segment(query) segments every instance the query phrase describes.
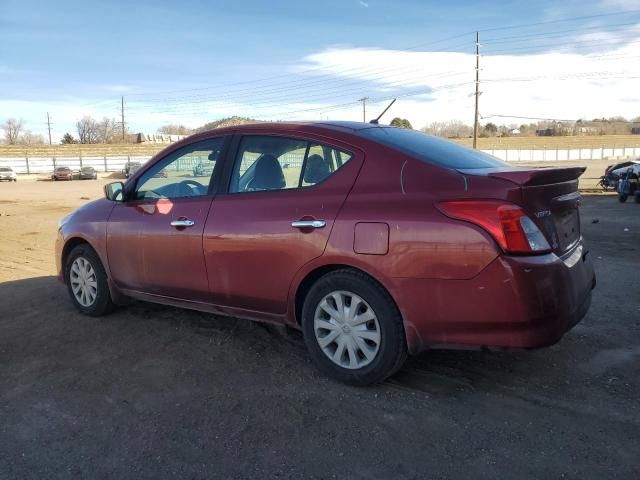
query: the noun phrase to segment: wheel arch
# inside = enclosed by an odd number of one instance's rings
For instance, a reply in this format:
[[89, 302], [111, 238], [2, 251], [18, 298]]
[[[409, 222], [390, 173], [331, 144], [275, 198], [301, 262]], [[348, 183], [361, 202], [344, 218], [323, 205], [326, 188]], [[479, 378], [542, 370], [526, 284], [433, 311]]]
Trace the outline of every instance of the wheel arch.
[[67, 282], [66, 273], [66, 265], [68, 257], [72, 250], [78, 246], [85, 244], [92, 248], [97, 254], [96, 250], [86, 238], [79, 236], [74, 236], [66, 240], [62, 249], [61, 256], [61, 260], [62, 270], [64, 274], [64, 279], [65, 283]]
[[293, 323], [299, 327], [301, 324], [301, 315], [305, 297], [315, 282], [325, 275], [334, 271], [341, 270], [350, 270], [358, 272], [368, 277], [380, 285], [386, 291], [402, 318], [402, 312], [390, 288], [373, 273], [367, 270], [355, 265], [344, 263], [330, 263], [317, 266], [309, 270], [297, 284], [293, 300]]

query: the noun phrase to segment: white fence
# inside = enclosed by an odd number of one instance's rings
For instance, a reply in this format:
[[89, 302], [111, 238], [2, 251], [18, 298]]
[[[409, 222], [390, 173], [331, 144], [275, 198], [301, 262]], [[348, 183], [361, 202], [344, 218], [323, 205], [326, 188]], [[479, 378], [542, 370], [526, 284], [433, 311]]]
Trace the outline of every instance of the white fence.
[[500, 149], [482, 150], [488, 153], [508, 162], [529, 161], [562, 161], [599, 160], [614, 157], [628, 157], [635, 158], [640, 157], [640, 146], [634, 146], [630, 147], [604, 147], [582, 148], [536, 149]]
[[[85, 166], [91, 166], [98, 171], [107, 172], [121, 171], [127, 162], [135, 162], [144, 163], [150, 159], [152, 155], [147, 156], [55, 157], [0, 157], [0, 166], [9, 166], [17, 173], [29, 173], [34, 174], [51, 173], [55, 167], [66, 166], [76, 171]], [[571, 149], [492, 149], [483, 151], [508, 162], [562, 161], [598, 160], [613, 157], [625, 157], [636, 158], [640, 157], [640, 145], [631, 147], [602, 147]]]
[[114, 156], [90, 157], [0, 157], [0, 166], [10, 167], [17, 173], [52, 173], [55, 167], [68, 167], [75, 171], [79, 170], [83, 167], [93, 167], [98, 171], [107, 172], [122, 171], [127, 162], [134, 162], [145, 163], [153, 156], [149, 155], [147, 156]]

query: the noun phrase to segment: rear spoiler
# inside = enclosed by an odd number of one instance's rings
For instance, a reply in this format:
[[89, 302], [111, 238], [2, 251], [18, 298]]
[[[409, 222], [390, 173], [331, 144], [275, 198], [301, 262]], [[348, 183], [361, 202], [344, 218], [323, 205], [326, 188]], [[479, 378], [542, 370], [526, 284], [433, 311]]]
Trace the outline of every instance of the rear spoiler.
[[517, 167], [511, 168], [491, 167], [493, 168], [469, 169], [458, 169], [457, 171], [465, 175], [478, 176], [485, 176], [507, 180], [517, 185], [524, 186], [543, 185], [548, 184], [559, 183], [578, 179], [584, 172], [587, 167], [551, 167], [535, 168]]

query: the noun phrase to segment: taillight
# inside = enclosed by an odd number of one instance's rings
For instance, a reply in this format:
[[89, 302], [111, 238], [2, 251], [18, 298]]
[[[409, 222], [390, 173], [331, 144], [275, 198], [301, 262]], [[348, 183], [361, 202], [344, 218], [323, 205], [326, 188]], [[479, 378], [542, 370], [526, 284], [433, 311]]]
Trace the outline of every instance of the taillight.
[[551, 250], [548, 242], [540, 230], [521, 208], [516, 205], [506, 202], [490, 200], [480, 200], [476, 201], [454, 201], [438, 203], [438, 208], [446, 215], [452, 218], [471, 222], [481, 227], [491, 234], [496, 241], [505, 252], [521, 254], [545, 253]]

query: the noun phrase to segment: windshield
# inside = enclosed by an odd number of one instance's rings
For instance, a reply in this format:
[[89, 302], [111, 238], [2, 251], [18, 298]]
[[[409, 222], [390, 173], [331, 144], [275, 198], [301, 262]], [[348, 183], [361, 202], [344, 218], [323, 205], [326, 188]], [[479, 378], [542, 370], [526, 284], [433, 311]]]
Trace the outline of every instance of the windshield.
[[0, 172], [10, 172], [13, 171], [9, 168], [4, 167], [0, 167]]
[[508, 166], [508, 164], [492, 156], [479, 151], [468, 148], [453, 142], [410, 129], [390, 127], [378, 127], [359, 130], [358, 134], [369, 139], [404, 152], [426, 162], [454, 169], [470, 169]]

